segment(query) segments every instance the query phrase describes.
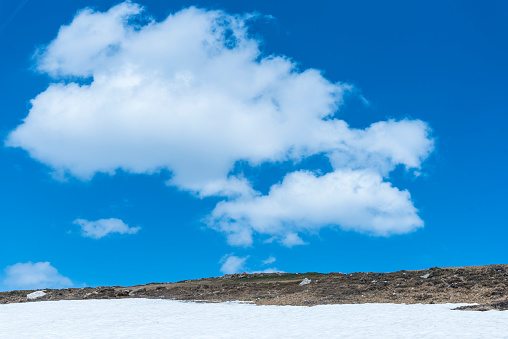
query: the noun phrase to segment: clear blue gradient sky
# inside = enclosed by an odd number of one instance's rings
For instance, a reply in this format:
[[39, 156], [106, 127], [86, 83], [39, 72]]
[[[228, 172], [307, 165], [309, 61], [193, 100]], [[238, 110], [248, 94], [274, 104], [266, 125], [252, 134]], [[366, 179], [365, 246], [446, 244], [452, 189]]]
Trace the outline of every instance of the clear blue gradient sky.
[[[504, 1], [301, 1], [138, 1], [157, 24], [170, 15], [190, 6], [232, 14], [259, 13], [257, 19], [247, 20], [247, 41], [259, 41], [261, 54], [252, 64], [269, 55], [284, 56], [297, 65], [296, 75], [308, 69], [321, 70], [324, 78], [340, 90], [343, 82], [355, 87], [329, 119], [342, 119], [358, 132], [379, 121], [423, 121], [430, 132], [417, 141], [433, 140], [433, 151], [416, 155], [422, 159], [414, 166], [402, 159], [386, 172], [363, 159], [346, 168], [356, 170], [365, 168], [399, 191], [407, 190], [411, 195], [404, 205], [413, 221], [396, 225], [402, 230], [384, 234], [375, 227], [362, 232], [359, 225], [371, 207], [358, 206], [358, 215], [341, 207], [342, 193], [336, 195], [336, 213], [347, 213], [347, 217], [333, 215], [335, 208], [323, 210], [331, 216], [321, 221], [319, 195], [327, 185], [318, 186], [319, 177], [334, 173], [341, 165], [330, 166], [329, 149], [322, 149], [298, 159], [250, 162], [241, 156], [232, 157], [236, 162], [228, 174], [248, 181], [259, 196], [243, 193], [227, 196], [216, 193], [205, 197], [204, 188], [188, 189], [199, 179], [174, 176], [172, 169], [156, 163], [157, 171], [147, 167], [138, 171], [112, 166], [107, 174], [99, 161], [86, 172], [83, 168], [96, 159], [81, 160], [89, 149], [70, 133], [57, 142], [68, 144], [72, 159], [48, 146], [36, 153], [48, 138], [36, 123], [18, 138], [17, 146], [5, 142], [28, 114], [36, 113], [30, 101], [56, 83], [86, 86], [98, 78], [97, 74], [79, 75], [81, 63], [63, 76], [53, 74], [66, 72], [49, 61], [74, 63], [83, 54], [65, 40], [60, 47], [71, 51], [67, 54], [44, 47], [56, 38], [61, 26], [70, 24], [78, 11], [86, 7], [105, 13], [118, 1], [7, 0], [0, 2], [0, 68], [0, 129], [2, 140], [0, 154], [0, 290], [29, 287], [84, 286], [134, 284], [216, 276], [233, 270], [258, 271], [269, 269], [296, 272], [316, 271], [320, 272], [387, 271], [443, 266], [458, 266], [508, 263], [506, 211], [507, 207], [508, 121], [506, 95], [508, 88], [508, 4]], [[296, 221], [279, 215], [272, 229], [260, 232], [264, 219], [255, 227], [248, 223], [260, 216], [253, 203], [266, 196], [273, 185], [280, 184], [287, 174], [305, 169], [310, 185], [305, 206], [317, 204]], [[242, 230], [251, 230], [252, 237], [228, 238], [236, 224], [223, 223], [209, 216], [219, 203], [227, 206], [226, 217], [236, 213], [239, 199], [246, 199], [249, 209], [242, 212]], [[135, 65], [142, 57], [141, 44], [150, 57], [166, 56], [152, 51], [154, 41], [144, 40], [123, 56]], [[102, 59], [84, 60], [103, 72], [123, 45], [116, 46]], [[182, 162], [202, 161], [200, 150], [190, 146]], [[98, 219], [118, 231], [102, 236], [97, 234]], [[40, 119], [50, 119], [54, 106], [40, 104]], [[113, 118], [123, 122], [124, 110], [112, 106]], [[302, 95], [291, 92], [305, 107], [308, 90]], [[361, 146], [347, 155], [355, 158], [369, 146]], [[120, 152], [131, 136], [120, 139], [116, 139]], [[56, 135], [65, 127], [66, 119], [57, 122]], [[35, 50], [46, 51], [47, 55], [34, 59]], [[265, 198], [268, 207], [282, 202]], [[171, 60], [171, 67], [180, 67], [178, 58]], [[206, 121], [192, 120], [191, 124], [206, 125]], [[74, 171], [70, 169], [76, 162], [83, 165]], [[82, 42], [91, 45], [98, 36]], [[321, 223], [317, 230], [311, 227], [312, 222]], [[188, 28], [176, 25], [169, 31]], [[175, 43], [172, 49], [188, 48]], [[90, 140], [99, 132], [90, 130]], [[210, 168], [216, 165], [211, 155]], [[110, 141], [97, 137], [98, 143]], [[113, 227], [110, 218], [118, 219]]]

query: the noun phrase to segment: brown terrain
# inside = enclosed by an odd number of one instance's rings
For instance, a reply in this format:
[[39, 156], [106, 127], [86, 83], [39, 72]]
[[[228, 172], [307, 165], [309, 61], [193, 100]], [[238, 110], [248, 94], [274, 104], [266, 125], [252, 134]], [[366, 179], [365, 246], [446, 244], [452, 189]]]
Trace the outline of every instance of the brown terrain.
[[125, 287], [117, 286], [109, 287], [54, 289], [44, 289], [45, 295], [34, 300], [26, 297], [35, 290], [0, 292], [0, 304], [40, 301], [135, 298], [146, 298], [209, 302], [242, 301], [250, 302], [260, 305], [291, 305], [308, 306], [332, 304], [387, 303], [422, 303], [426, 304], [439, 303], [469, 303], [478, 305], [456, 308], [462, 310], [508, 310], [508, 265], [478, 266], [450, 268], [435, 268], [413, 271], [401, 271], [389, 273], [330, 273], [326, 274], [316, 273], [274, 273], [238, 274], [169, 283], [154, 283]]

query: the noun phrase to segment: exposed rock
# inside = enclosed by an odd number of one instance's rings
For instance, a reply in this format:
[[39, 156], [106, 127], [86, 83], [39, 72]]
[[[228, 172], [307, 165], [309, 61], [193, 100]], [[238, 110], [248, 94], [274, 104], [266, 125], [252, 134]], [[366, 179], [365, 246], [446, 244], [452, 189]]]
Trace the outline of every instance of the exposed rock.
[[128, 295], [131, 296], [135, 295], [136, 293], [141, 292], [147, 290], [143, 287], [142, 287], [135, 289], [129, 292]]

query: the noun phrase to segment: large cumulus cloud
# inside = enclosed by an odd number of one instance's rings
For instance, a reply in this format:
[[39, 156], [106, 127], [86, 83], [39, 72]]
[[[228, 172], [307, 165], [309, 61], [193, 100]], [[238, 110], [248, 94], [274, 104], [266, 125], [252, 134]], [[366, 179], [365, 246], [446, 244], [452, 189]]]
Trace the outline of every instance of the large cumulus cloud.
[[306, 171], [294, 172], [287, 175], [281, 183], [273, 186], [268, 195], [219, 203], [213, 211], [209, 221], [211, 225], [226, 233], [231, 245], [251, 245], [253, 232], [274, 236], [287, 246], [303, 244], [303, 240], [298, 236], [299, 232], [314, 232], [326, 226], [337, 225], [346, 230], [355, 230], [364, 233], [383, 236], [406, 233], [423, 226], [423, 222], [417, 215], [417, 211], [411, 201], [409, 192], [400, 190], [383, 181], [380, 175], [372, 171], [364, 170], [337, 170], [322, 176]]
[[[228, 234], [230, 244], [250, 245], [254, 233], [268, 234], [288, 245], [303, 243], [297, 233], [333, 225], [378, 235], [409, 232], [423, 225], [408, 192], [395, 188], [385, 181], [389, 172], [399, 165], [418, 170], [433, 148], [429, 125], [419, 120], [391, 120], [374, 123], [366, 129], [353, 129], [335, 116], [345, 97], [352, 89], [350, 85], [331, 82], [315, 69], [300, 70], [288, 56], [262, 55], [257, 40], [249, 35], [247, 25], [251, 17], [193, 8], [184, 9], [158, 22], [147, 16], [139, 5], [127, 1], [101, 13], [88, 9], [79, 12], [70, 24], [61, 27], [55, 39], [37, 53], [37, 70], [56, 79], [47, 89], [32, 100], [29, 114], [7, 139], [7, 146], [24, 148], [35, 159], [49, 166], [62, 175], [70, 175], [87, 180], [99, 172], [113, 174], [119, 169], [132, 173], [153, 173], [167, 168], [173, 174], [168, 184], [201, 196], [223, 196], [229, 199], [217, 206], [208, 219], [211, 226]], [[266, 162], [297, 161], [316, 154], [327, 157], [335, 171], [322, 176], [306, 172], [288, 173], [283, 182], [273, 187], [267, 196], [261, 196], [241, 174], [231, 175], [236, 162], [241, 161], [256, 166]]]

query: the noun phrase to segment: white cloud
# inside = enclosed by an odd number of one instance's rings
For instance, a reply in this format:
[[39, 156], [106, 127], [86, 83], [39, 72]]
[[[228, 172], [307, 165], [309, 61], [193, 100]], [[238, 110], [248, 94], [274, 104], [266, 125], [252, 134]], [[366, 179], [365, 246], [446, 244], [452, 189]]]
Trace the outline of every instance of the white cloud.
[[366, 170], [337, 170], [322, 176], [318, 176], [312, 172], [302, 171], [288, 174], [281, 183], [272, 187], [268, 195], [229, 201], [219, 203], [212, 213], [209, 223], [235, 240], [236, 245], [248, 246], [252, 244], [252, 237], [241, 237], [243, 242], [238, 242], [237, 231], [249, 234], [258, 233], [277, 237], [282, 244], [290, 246], [304, 243], [298, 235], [299, 231], [314, 233], [323, 227], [336, 226], [346, 230], [352, 230], [364, 233], [381, 236], [406, 233], [423, 226], [423, 222], [417, 214], [417, 210], [412, 204], [409, 192], [399, 190], [383, 180], [377, 172]]
[[[152, 21], [137, 4], [125, 2], [103, 13], [87, 9], [79, 12], [69, 25], [61, 27], [56, 38], [37, 53], [37, 71], [54, 76], [55, 82], [31, 101], [32, 106], [24, 122], [9, 134], [5, 145], [26, 149], [31, 157], [53, 168], [56, 172], [88, 180], [98, 173], [114, 174], [119, 169], [132, 173], [153, 173], [167, 168], [173, 175], [167, 183], [201, 196], [224, 196], [230, 199], [218, 205], [210, 218], [212, 227], [227, 233], [230, 245], [249, 245], [255, 233], [274, 235], [287, 246], [305, 243], [298, 233], [333, 225], [378, 235], [408, 232], [422, 225], [407, 192], [398, 190], [382, 180], [399, 164], [420, 172], [422, 162], [434, 150], [429, 125], [419, 120], [391, 120], [374, 123], [366, 129], [354, 129], [335, 116], [347, 93], [353, 92], [350, 85], [330, 82], [316, 69], [299, 70], [298, 65], [287, 56], [261, 55], [258, 42], [248, 34], [247, 26], [251, 16], [230, 15], [221, 11], [209, 11], [191, 7], [171, 15], [161, 22]], [[282, 185], [275, 185], [268, 196], [261, 196], [241, 174], [230, 175], [236, 162], [241, 161], [254, 166], [288, 160], [297, 161], [319, 153], [329, 159], [335, 172], [321, 177], [302, 172], [288, 174]], [[359, 197], [350, 186], [366, 185], [365, 194], [374, 194], [372, 198]], [[324, 204], [318, 208], [325, 216], [318, 216], [307, 205], [317, 206], [319, 201]], [[390, 203], [403, 205], [403, 211], [386, 208]], [[329, 183], [335, 188], [324, 193], [319, 189]], [[282, 197], [295, 189], [298, 197]], [[346, 206], [354, 206], [353, 210], [366, 215], [355, 215]], [[299, 204], [303, 204], [295, 216], [291, 213]], [[340, 197], [347, 192], [354, 202]], [[266, 226], [260, 223], [261, 218], [270, 222]]]
[[57, 269], [52, 266], [49, 262], [38, 262], [36, 263], [28, 262], [26, 263], [19, 263], [9, 266], [5, 269], [6, 275], [4, 282], [5, 286], [11, 289], [31, 289], [54, 288], [65, 288], [73, 286], [72, 280], [60, 274]]
[[292, 247], [296, 245], [305, 245], [307, 244], [297, 233], [293, 232], [287, 232], [282, 238], [280, 241], [284, 246], [288, 247]]
[[286, 272], [278, 269], [279, 268], [274, 267], [273, 268], [269, 268], [262, 270], [254, 271], [250, 271], [248, 272], [249, 274], [254, 273], [284, 273]]
[[272, 256], [271, 256], [266, 259], [262, 261], [263, 266], [264, 265], [267, 265], [272, 263], [276, 261], [276, 258]]
[[[139, 6], [126, 3], [114, 7], [105, 14], [89, 10], [81, 11], [69, 26], [62, 26], [56, 39], [40, 52], [37, 69], [58, 78], [91, 76], [93, 80], [90, 85], [57, 82], [32, 100], [32, 107], [27, 118], [8, 138], [7, 145], [25, 148], [32, 157], [62, 172], [86, 179], [98, 172], [113, 173], [117, 168], [133, 173], [153, 173], [165, 167], [174, 173], [170, 184], [205, 195], [249, 194], [252, 190], [244, 179], [227, 176], [237, 160], [245, 160], [255, 163], [301, 157], [311, 147], [319, 151], [320, 140], [314, 139], [328, 125], [321, 119], [333, 113], [349, 86], [331, 83], [315, 70], [297, 71], [295, 64], [285, 57], [272, 56], [260, 58], [258, 42], [248, 37], [243, 17], [228, 15], [219, 11], [207, 11], [194, 8], [183, 10], [158, 23], [151, 23], [136, 30], [126, 22], [140, 12]], [[308, 135], [309, 126], [313, 131]]]
[[245, 270], [245, 263], [248, 258], [248, 256], [244, 257], [240, 257], [232, 255], [226, 255], [221, 259], [219, 263], [223, 263], [220, 269], [221, 272], [225, 274], [231, 274], [240, 273]]
[[90, 221], [83, 219], [76, 219], [73, 223], [80, 226], [84, 237], [88, 237], [96, 239], [99, 239], [113, 233], [126, 234], [136, 234], [142, 227], [130, 227], [121, 220], [114, 218], [108, 219], [100, 219], [96, 221]]
[[397, 121], [393, 120], [376, 122], [364, 130], [356, 130], [350, 129], [342, 131], [344, 138], [343, 145], [335, 145], [328, 148], [328, 157], [334, 169], [343, 168], [359, 169], [368, 168], [375, 170], [385, 176], [398, 165], [403, 165], [407, 168], [419, 169], [423, 160], [427, 158], [433, 149], [433, 140], [429, 137], [431, 130], [427, 124], [419, 120], [412, 120], [406, 119]]
[[[250, 274], [253, 273], [283, 273], [285, 272], [275, 267], [268, 268], [261, 270], [257, 270], [251, 271], [246, 267], [246, 263], [249, 257], [250, 256], [240, 257], [236, 256], [232, 254], [227, 254], [218, 262], [222, 264], [220, 271], [225, 274], [231, 274], [240, 273], [246, 271]], [[270, 264], [276, 261], [272, 256], [262, 262], [263, 265]]]

